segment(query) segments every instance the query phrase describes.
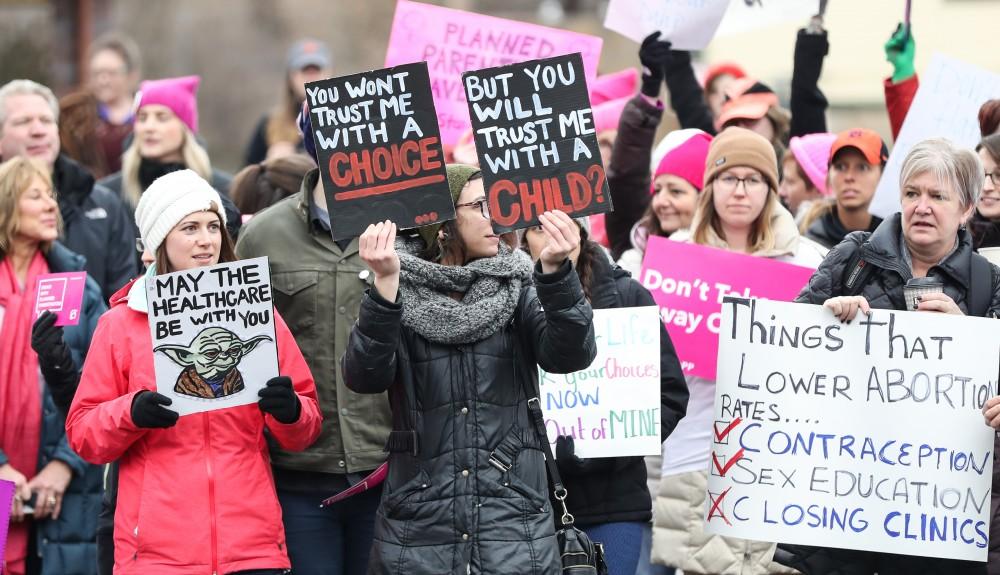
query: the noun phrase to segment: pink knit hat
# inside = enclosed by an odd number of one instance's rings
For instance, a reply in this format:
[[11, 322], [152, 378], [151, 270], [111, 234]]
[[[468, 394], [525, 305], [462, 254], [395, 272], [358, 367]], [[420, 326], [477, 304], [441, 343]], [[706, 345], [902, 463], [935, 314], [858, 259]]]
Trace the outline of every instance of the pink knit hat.
[[196, 94], [200, 81], [200, 76], [187, 76], [182, 77], [145, 81], [140, 86], [139, 102], [136, 110], [151, 104], [162, 105], [170, 109], [194, 133], [198, 133], [198, 116]]
[[791, 138], [789, 147], [802, 171], [823, 196], [829, 196], [827, 185], [828, 163], [831, 147], [837, 137], [835, 133], [815, 133]]
[[[653, 179], [664, 174], [668, 174], [678, 176], [694, 186], [699, 191], [703, 188], [706, 159], [710, 145], [712, 141], [712, 136], [700, 130], [696, 131], [692, 130], [690, 136], [665, 154], [659, 163], [653, 174]], [[650, 195], [656, 192], [651, 184]]]
[[630, 68], [621, 71], [599, 76], [589, 85], [590, 104], [595, 107], [609, 101], [633, 96], [637, 92], [639, 75], [637, 69]]
[[620, 118], [625, 106], [632, 96], [627, 96], [619, 99], [612, 100], [596, 105], [592, 107], [595, 131], [599, 133], [608, 130], [617, 130]]

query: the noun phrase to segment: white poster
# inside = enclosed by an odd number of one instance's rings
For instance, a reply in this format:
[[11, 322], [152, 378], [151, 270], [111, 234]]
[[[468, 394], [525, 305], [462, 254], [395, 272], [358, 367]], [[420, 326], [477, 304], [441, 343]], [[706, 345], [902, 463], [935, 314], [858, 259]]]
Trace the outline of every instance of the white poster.
[[671, 40], [673, 49], [680, 50], [700, 50], [706, 47], [714, 35], [730, 2], [726, 0], [699, 0], [695, 2], [688, 0], [610, 0], [604, 24], [606, 28], [617, 32], [639, 43], [650, 34], [658, 30], [662, 32], [661, 40]]
[[994, 432], [983, 421], [981, 406], [996, 394], [1000, 337], [997, 320], [931, 313], [875, 310], [844, 325], [821, 306], [730, 298], [724, 303], [706, 517], [709, 532], [748, 539], [986, 562], [989, 526]]
[[157, 391], [173, 400], [170, 409], [184, 415], [255, 403], [258, 399], [258, 392], [278, 371], [268, 258], [262, 257], [154, 276], [146, 280], [148, 315], [153, 344]]
[[767, 28], [789, 22], [793, 22], [804, 27], [809, 23], [809, 19], [819, 12], [819, 0], [733, 0], [715, 34], [716, 38], [744, 33]]
[[990, 99], [1000, 97], [1000, 75], [939, 53], [935, 53], [927, 70], [920, 78], [920, 85], [894, 145], [869, 211], [884, 218], [900, 210], [900, 177], [903, 160], [915, 144], [928, 138], [946, 137], [958, 146], [973, 149], [981, 139], [978, 120], [978, 112], [983, 103]]
[[660, 323], [657, 306], [594, 310], [594, 324], [597, 352], [594, 362], [585, 370], [569, 374], [548, 373], [539, 368], [540, 399], [548, 437], [554, 451], [556, 437], [560, 435], [573, 436], [576, 456], [584, 458], [654, 455], [660, 453]]

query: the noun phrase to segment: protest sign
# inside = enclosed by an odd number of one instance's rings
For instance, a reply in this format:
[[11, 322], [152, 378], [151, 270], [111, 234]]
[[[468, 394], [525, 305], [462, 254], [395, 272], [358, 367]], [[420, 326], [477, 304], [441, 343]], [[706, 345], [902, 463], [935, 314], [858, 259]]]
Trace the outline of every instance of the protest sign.
[[685, 374], [715, 380], [716, 364], [723, 298], [729, 295], [745, 297], [761, 297], [782, 301], [792, 301], [807, 282], [814, 270], [800, 266], [694, 244], [677, 242], [654, 236], [649, 238], [639, 281], [649, 290], [660, 309], [660, 314], [676, 350]]
[[462, 134], [471, 129], [461, 76], [466, 71], [507, 65], [528, 60], [544, 58], [578, 52], [582, 54], [587, 81], [596, 78], [603, 39], [599, 37], [405, 0], [398, 0], [385, 61], [386, 67], [420, 61], [427, 61], [443, 143], [447, 145], [455, 145]]
[[431, 92], [426, 63], [418, 63], [306, 83], [306, 93], [311, 115], [313, 133], [334, 239], [340, 240], [359, 236], [371, 224], [390, 219], [402, 230], [454, 219], [454, 207], [447, 183], [445, 164]]
[[715, 416], [706, 515], [708, 532], [758, 540], [986, 562], [991, 500], [993, 430], [984, 423], [981, 407], [996, 394], [1000, 338], [995, 319], [961, 317], [940, 313], [875, 310], [844, 324], [822, 306], [729, 298], [724, 303], [716, 387]]
[[978, 112], [983, 103], [1000, 95], [1000, 75], [939, 53], [935, 53], [913, 100], [884, 170], [870, 208], [871, 212], [885, 218], [901, 209], [899, 180], [903, 161], [914, 145], [927, 138], [946, 137], [959, 147], [973, 149], [981, 138], [978, 120]]
[[257, 394], [271, 378], [278, 376], [277, 355], [269, 267], [267, 257], [263, 257], [147, 277], [146, 289], [158, 392], [172, 399], [171, 409], [183, 415], [254, 403], [259, 399]]
[[805, 23], [810, 17], [823, 11], [819, 0], [771, 0], [761, 1], [733, 0], [730, 4], [714, 36], [720, 38], [769, 28], [791, 22], [798, 23]]
[[39, 276], [37, 282], [37, 293], [34, 310], [33, 319], [35, 319], [45, 311], [49, 311], [57, 315], [55, 326], [63, 326], [76, 325], [79, 321], [80, 313], [86, 282], [86, 272], [82, 271], [73, 272], [46, 274]]
[[550, 210], [559, 209], [575, 217], [611, 211], [611, 201], [596, 135], [580, 53], [467, 73], [463, 76], [493, 229], [499, 233], [536, 225], [540, 214]]
[[660, 453], [660, 330], [657, 307], [643, 307], [593, 310], [597, 356], [587, 369], [568, 374], [551, 374], [539, 368], [540, 399], [548, 438], [554, 449], [558, 435], [573, 436], [576, 455], [582, 458], [593, 458], [641, 455], [656, 455]]
[[7, 533], [15, 489], [15, 483], [5, 480], [0, 480], [0, 565], [4, 565], [4, 561], [7, 538]]
[[646, 36], [656, 31], [661, 31], [661, 40], [669, 40], [675, 50], [701, 50], [709, 44], [725, 13], [730, 0], [706, 0], [698, 2], [687, 0], [611, 0], [608, 6], [604, 26], [625, 36], [640, 44]]

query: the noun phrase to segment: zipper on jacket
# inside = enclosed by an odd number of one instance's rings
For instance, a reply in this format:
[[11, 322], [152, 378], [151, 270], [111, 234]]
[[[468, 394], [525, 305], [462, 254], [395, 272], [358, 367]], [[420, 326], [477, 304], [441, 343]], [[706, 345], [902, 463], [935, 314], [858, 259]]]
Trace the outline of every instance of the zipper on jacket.
[[212, 452], [211, 435], [209, 413], [203, 413], [204, 431], [206, 446], [206, 468], [208, 481], [209, 499], [210, 527], [212, 566], [212, 575], [218, 575], [219, 570], [218, 561], [217, 529], [216, 516], [215, 493], [214, 473], [212, 463]]

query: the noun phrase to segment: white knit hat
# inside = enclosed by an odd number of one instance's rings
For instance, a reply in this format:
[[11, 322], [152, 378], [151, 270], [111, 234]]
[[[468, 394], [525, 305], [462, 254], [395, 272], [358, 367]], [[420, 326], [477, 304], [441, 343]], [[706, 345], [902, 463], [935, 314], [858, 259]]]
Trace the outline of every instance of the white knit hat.
[[204, 179], [194, 171], [187, 169], [168, 173], [156, 179], [142, 194], [135, 211], [135, 219], [145, 248], [154, 254], [170, 231], [187, 215], [197, 212], [214, 210], [220, 216], [222, 223], [226, 225], [226, 216], [219, 193]]

